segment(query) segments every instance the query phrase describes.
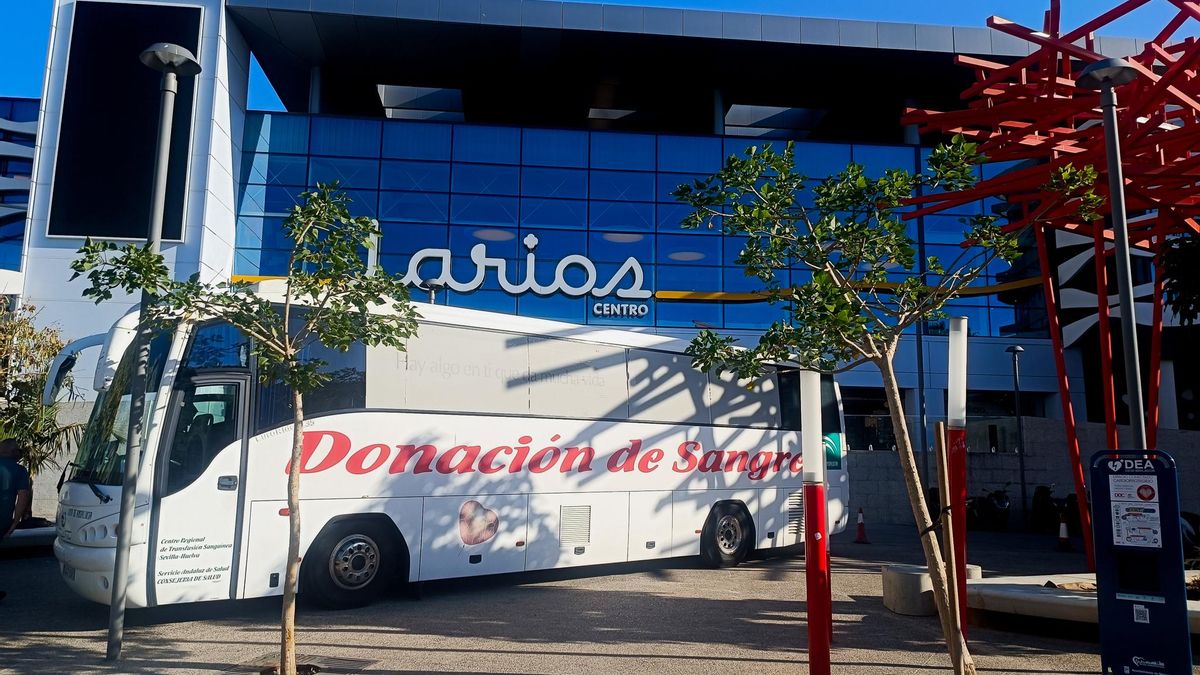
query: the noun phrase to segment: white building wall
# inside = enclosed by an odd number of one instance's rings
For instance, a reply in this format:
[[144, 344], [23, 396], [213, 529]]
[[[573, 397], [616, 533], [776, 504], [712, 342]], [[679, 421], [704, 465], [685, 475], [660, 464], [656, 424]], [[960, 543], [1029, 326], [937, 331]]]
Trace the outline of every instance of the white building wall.
[[[167, 263], [179, 279], [199, 272], [203, 280], [226, 279], [232, 271], [234, 239], [236, 182], [248, 79], [249, 50], [238, 30], [228, 21], [223, 0], [155, 0], [154, 4], [202, 8], [198, 58], [204, 71], [197, 78], [191, 133], [192, 141], [185, 205], [184, 240], [180, 243], [164, 243], [162, 249]], [[68, 340], [107, 330], [112, 323], [136, 303], [136, 298], [117, 297], [100, 305], [82, 297], [86, 279], [72, 280], [69, 266], [84, 239], [75, 237], [49, 237], [47, 231], [64, 93], [74, 11], [78, 4], [94, 0], [55, 0], [38, 128], [23, 264], [23, 299], [41, 308], [40, 321], [59, 327]], [[89, 384], [91, 374], [83, 370], [90, 359], [81, 359], [77, 383]], [[127, 189], [144, 191], [149, 199], [149, 186], [130, 185]]]

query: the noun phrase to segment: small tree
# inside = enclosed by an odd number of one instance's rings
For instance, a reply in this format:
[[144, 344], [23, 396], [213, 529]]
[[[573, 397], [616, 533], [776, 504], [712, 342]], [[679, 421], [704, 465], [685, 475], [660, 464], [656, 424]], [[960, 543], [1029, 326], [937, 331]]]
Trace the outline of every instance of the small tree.
[[[899, 211], [917, 188], [960, 190], [974, 183], [979, 160], [975, 146], [958, 137], [930, 152], [927, 173], [917, 174], [892, 169], [879, 178], [870, 177], [857, 163], [812, 188], [811, 206], [804, 205], [805, 177], [796, 171], [793, 144], [778, 152], [768, 146], [730, 157], [722, 170], [710, 178], [679, 187], [674, 196], [695, 209], [683, 222], [684, 228], [719, 227], [727, 234], [747, 237], [737, 261], [747, 275], [763, 281], [772, 303], [780, 305], [781, 315], [752, 348], [735, 347], [735, 339], [706, 330], [699, 333], [688, 349], [696, 367], [726, 369], [742, 377], [760, 376], [764, 363], [788, 361], [826, 372], [841, 372], [868, 362], [880, 369], [903, 477], [934, 588], [934, 595], [947, 645], [958, 643], [969, 672], [975, 671], [961, 633], [955, 634], [950, 623], [946, 570], [920, 482], [893, 362], [904, 329], [937, 315], [944, 304], [978, 276], [996, 255], [1010, 260], [1017, 253], [1014, 239], [1001, 233], [992, 216], [964, 218], [964, 239], [972, 244], [948, 264], [929, 256], [923, 268], [917, 268], [916, 249]], [[795, 266], [811, 271], [812, 283], [785, 287], [778, 279]]]
[[281, 380], [293, 390], [293, 440], [287, 483], [290, 534], [284, 588], [281, 630], [280, 673], [295, 675], [295, 599], [300, 560], [300, 473], [303, 442], [304, 394], [323, 386], [330, 378], [323, 361], [304, 357], [305, 348], [314, 343], [345, 352], [356, 342], [401, 348], [416, 331], [416, 316], [399, 276], [369, 269], [364, 255], [381, 234], [377, 221], [367, 217], [352, 217], [348, 209], [349, 199], [332, 184], [318, 184], [314, 191], [303, 193], [304, 204], [295, 206], [282, 225], [292, 242], [281, 306], [251, 291], [246, 283], [205, 284], [196, 279], [173, 281], [161, 257], [133, 243], [120, 248], [109, 242], [87, 242], [71, 266], [77, 276], [86, 273], [92, 285], [83, 294], [99, 302], [111, 298], [115, 289], [131, 292], [152, 288], [157, 301], [148, 310], [152, 321], [161, 326], [195, 317], [225, 319], [251, 339], [262, 381]]
[[[59, 419], [60, 404], [43, 405], [42, 396], [48, 375], [48, 365], [64, 345], [58, 329], [52, 326], [39, 326], [37, 320], [38, 311], [34, 305], [26, 304], [14, 307], [4, 303], [0, 305], [0, 328], [5, 336], [0, 342], [0, 437], [16, 438], [25, 451], [21, 459], [32, 475], [57, 465], [59, 457], [78, 443], [83, 427], [80, 423], [60, 424]], [[65, 388], [71, 389], [68, 381]]]

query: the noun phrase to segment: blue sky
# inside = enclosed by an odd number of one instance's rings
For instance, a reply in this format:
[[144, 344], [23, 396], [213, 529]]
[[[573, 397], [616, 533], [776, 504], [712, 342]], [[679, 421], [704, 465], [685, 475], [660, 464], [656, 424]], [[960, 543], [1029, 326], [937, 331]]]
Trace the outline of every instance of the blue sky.
[[[1040, 27], [1042, 15], [1049, 3], [1045, 0], [927, 0], [907, 1], [885, 0], [660, 0], [609, 0], [609, 4], [628, 4], [820, 17], [970, 26], [982, 26], [989, 15], [995, 14], [1034, 27]], [[49, 28], [52, 0], [5, 0], [0, 11], [0, 96], [38, 97], [40, 93]], [[1123, 21], [1103, 30], [1102, 34], [1145, 37], [1151, 36], [1175, 14], [1175, 8], [1165, 0], [1153, 0]], [[1116, 4], [1118, 0], [1063, 0], [1063, 27], [1072, 27]], [[250, 104], [252, 108], [278, 109], [279, 104], [261, 72], [256, 67], [251, 78]], [[1195, 34], [1197, 24], [1193, 22], [1186, 26]]]

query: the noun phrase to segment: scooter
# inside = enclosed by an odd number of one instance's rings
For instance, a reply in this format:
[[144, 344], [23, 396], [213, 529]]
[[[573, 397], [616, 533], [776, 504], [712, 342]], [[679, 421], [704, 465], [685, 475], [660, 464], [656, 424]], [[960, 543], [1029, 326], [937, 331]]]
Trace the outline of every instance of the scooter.
[[1002, 488], [989, 492], [985, 491], [982, 496], [968, 498], [966, 506], [968, 529], [985, 530], [1005, 530], [1008, 526], [1011, 503], [1007, 490], [1011, 483], [1006, 483]]

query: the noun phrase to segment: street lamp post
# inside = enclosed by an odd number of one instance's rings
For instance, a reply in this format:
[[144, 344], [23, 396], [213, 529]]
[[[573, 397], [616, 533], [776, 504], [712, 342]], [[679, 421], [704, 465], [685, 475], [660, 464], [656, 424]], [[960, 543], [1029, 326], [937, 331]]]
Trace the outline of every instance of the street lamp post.
[[[150, 332], [145, 320], [146, 308], [153, 298], [153, 289], [142, 289], [139, 308], [139, 327], [132, 346], [136, 356], [130, 387], [129, 429], [126, 438], [126, 449], [109, 620], [106, 659], [113, 660], [119, 659], [122, 646], [129, 571], [129, 558], [133, 527], [138, 470], [142, 452], [141, 443], [149, 362]], [[196, 76], [202, 68], [188, 49], [169, 43], [156, 43], [142, 52], [139, 58], [143, 64], [162, 73], [159, 129], [154, 167], [147, 239], [148, 248], [155, 253], [159, 251], [166, 196], [167, 178], [175, 98], [178, 90], [178, 78]]]
[[[1116, 271], [1120, 309], [1123, 353], [1130, 422], [1134, 446], [1145, 450], [1147, 444], [1144, 404], [1142, 394], [1129, 244], [1124, 191], [1124, 185], [1117, 125], [1115, 87], [1131, 82], [1137, 75], [1137, 70], [1125, 60], [1112, 58], [1094, 62], [1085, 68], [1077, 80], [1077, 86], [1100, 90], [1106, 144], [1112, 227], [1114, 232]], [[1099, 294], [1107, 293], [1107, 289], [1096, 289]]]
[[1022, 521], [1025, 527], [1029, 526], [1028, 510], [1029, 506], [1028, 502], [1025, 463], [1025, 443], [1022, 420], [1022, 407], [1019, 365], [1019, 358], [1024, 349], [1019, 345], [1011, 345], [1005, 351], [1012, 354], [1015, 415], [1017, 430], [1019, 481], [1020, 489]]

